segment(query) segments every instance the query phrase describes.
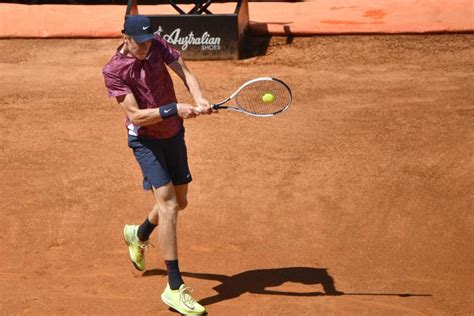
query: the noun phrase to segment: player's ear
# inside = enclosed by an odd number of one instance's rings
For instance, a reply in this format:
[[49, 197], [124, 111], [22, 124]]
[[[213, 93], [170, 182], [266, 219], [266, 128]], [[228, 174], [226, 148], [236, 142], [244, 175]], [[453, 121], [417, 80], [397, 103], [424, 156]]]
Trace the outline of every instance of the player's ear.
[[128, 43], [130, 40], [130, 36], [129, 36], [125, 34], [123, 34], [123, 38], [124, 42]]

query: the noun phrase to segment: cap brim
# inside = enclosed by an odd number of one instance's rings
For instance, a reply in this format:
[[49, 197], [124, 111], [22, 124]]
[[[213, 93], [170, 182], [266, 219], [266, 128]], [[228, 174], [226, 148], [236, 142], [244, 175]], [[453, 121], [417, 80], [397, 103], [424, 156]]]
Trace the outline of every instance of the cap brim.
[[145, 34], [136, 36], [132, 36], [135, 42], [139, 43], [140, 44], [145, 42], [146, 41], [154, 39], [154, 34], [150, 33], [149, 34]]

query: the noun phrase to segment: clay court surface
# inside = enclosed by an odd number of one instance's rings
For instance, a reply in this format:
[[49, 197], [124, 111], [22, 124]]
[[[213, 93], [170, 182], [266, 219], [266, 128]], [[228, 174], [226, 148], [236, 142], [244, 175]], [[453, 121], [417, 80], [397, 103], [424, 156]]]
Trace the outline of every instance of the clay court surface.
[[[190, 187], [188, 208], [179, 216], [180, 263], [186, 282], [212, 315], [401, 315], [466, 315], [474, 313], [473, 191], [474, 187], [474, 35], [446, 35], [336, 36], [271, 40], [266, 54], [237, 61], [188, 62], [188, 66], [197, 74], [210, 100], [218, 102], [244, 81], [260, 76], [275, 76], [287, 82], [293, 89], [294, 103], [288, 112], [270, 119], [251, 118], [242, 114], [224, 112], [187, 121], [186, 139], [194, 180]], [[101, 71], [120, 39], [84, 40], [0, 40], [0, 123], [1, 155], [0, 314], [103, 314], [116, 315], [173, 314], [158, 298], [167, 281], [155, 231], [147, 257], [147, 272], [140, 273], [133, 269], [121, 234], [124, 223], [141, 223], [152, 205], [152, 194], [142, 191], [140, 171], [127, 144], [121, 109], [106, 96]], [[174, 78], [180, 101], [191, 101], [182, 83]]]

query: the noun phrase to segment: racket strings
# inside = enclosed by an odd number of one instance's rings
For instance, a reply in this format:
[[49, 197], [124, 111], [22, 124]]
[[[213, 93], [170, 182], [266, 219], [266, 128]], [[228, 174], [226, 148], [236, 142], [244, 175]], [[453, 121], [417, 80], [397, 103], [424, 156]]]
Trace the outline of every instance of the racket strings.
[[260, 81], [255, 81], [243, 87], [235, 97], [236, 104], [242, 109], [247, 112], [259, 115], [275, 114], [284, 110], [288, 107], [291, 101], [291, 94], [287, 87], [278, 81], [270, 80], [258, 80]]

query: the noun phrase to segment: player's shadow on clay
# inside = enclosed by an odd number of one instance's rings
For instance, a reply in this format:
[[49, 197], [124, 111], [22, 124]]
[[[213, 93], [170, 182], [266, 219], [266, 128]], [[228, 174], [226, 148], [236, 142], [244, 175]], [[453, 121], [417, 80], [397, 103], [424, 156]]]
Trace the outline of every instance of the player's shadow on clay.
[[[360, 295], [372, 295], [395, 296], [405, 297], [416, 296], [432, 296], [424, 294], [413, 294], [401, 293], [397, 294], [389, 293], [345, 293], [336, 289], [334, 279], [328, 274], [327, 269], [321, 268], [297, 267], [292, 267], [288, 268], [284, 268], [253, 270], [247, 271], [231, 276], [215, 274], [182, 272], [182, 276], [217, 281], [222, 283], [213, 288], [218, 294], [205, 298], [199, 301], [202, 305], [210, 305], [222, 301], [236, 298], [246, 293], [269, 295], [300, 296], [302, 297], [325, 296]], [[295, 292], [271, 290], [266, 288], [278, 287], [287, 282], [298, 283], [311, 286], [318, 285], [322, 286], [323, 291]], [[154, 269], [143, 272], [143, 276], [166, 275], [166, 271], [161, 269]]]

